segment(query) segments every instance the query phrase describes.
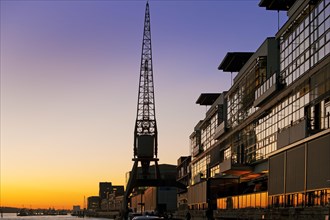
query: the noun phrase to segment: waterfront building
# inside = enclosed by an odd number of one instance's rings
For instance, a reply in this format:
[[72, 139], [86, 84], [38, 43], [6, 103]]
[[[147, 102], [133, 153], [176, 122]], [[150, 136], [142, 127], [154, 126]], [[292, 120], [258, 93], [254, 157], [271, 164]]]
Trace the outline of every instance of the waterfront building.
[[111, 198], [109, 198], [108, 203], [108, 209], [106, 210], [111, 211], [118, 211], [122, 210], [123, 204], [123, 199], [124, 195], [119, 195], [121, 196], [115, 196]]
[[[175, 187], [161, 186], [163, 187], [138, 187], [132, 194], [130, 198], [130, 208], [135, 212], [142, 213], [147, 212], [151, 213], [152, 212], [157, 212], [160, 214], [168, 212], [174, 212], [177, 208], [177, 188]], [[160, 171], [161, 179], [170, 181], [172, 180], [176, 180], [177, 170], [177, 166], [168, 164], [159, 164], [158, 166]], [[151, 165], [149, 170], [151, 176], [155, 174], [155, 165]], [[142, 175], [142, 170], [140, 166], [137, 171], [138, 175]], [[129, 178], [130, 171], [126, 176]]]
[[[190, 164], [191, 160], [191, 156], [183, 156], [179, 158], [177, 162], [177, 182], [179, 182], [186, 186], [187, 188], [190, 184], [191, 176]], [[182, 189], [178, 188], [178, 192], [177, 199], [178, 205], [177, 203], [178, 210], [186, 210], [188, 206], [188, 198], [187, 189]]]
[[117, 211], [121, 210], [123, 202], [124, 190], [123, 186], [112, 186], [114, 187], [113, 192], [109, 194], [108, 199], [103, 199], [101, 202], [101, 210], [104, 211]]
[[[195, 103], [210, 106], [203, 120], [197, 123], [190, 137], [191, 159], [191, 179], [188, 191], [188, 205], [193, 214], [197, 215], [197, 211], [215, 210], [212, 215], [217, 218], [267, 218], [271, 215], [284, 219], [293, 215], [299, 218], [313, 214], [315, 219], [324, 219], [329, 214], [330, 190], [330, 58], [330, 0], [292, 0], [288, 1], [262, 0], [258, 5], [269, 10], [287, 10], [288, 20], [278, 31], [275, 37], [268, 37], [255, 52], [229, 52], [218, 67], [224, 72], [237, 73], [230, 90], [220, 93], [202, 94]], [[242, 211], [253, 209], [254, 212]]]
[[[284, 91], [277, 96], [282, 100], [273, 105], [270, 112], [264, 116], [263, 121], [278, 116], [276, 124], [278, 128], [276, 146], [276, 151], [269, 154], [269, 171], [268, 204], [272, 207], [322, 207], [330, 203], [330, 118], [330, 0], [325, 0], [295, 1], [288, 11], [289, 19], [275, 36], [280, 43], [280, 76], [285, 86]], [[264, 6], [270, 6], [265, 1]]]
[[102, 199], [100, 200], [105, 199], [107, 199], [108, 198], [110, 193], [112, 192], [113, 188], [112, 183], [110, 182], [100, 182], [99, 185], [99, 197]]
[[112, 193], [115, 197], [119, 196], [123, 196], [125, 192], [124, 187], [123, 185], [115, 185], [114, 184]]
[[73, 213], [81, 211], [81, 209], [80, 205], [74, 205], [72, 209], [72, 212], [75, 212]]
[[[196, 103], [201, 105], [211, 106], [206, 113], [205, 118], [197, 123], [192, 134], [190, 136], [190, 141], [191, 161], [190, 165], [191, 169], [191, 177], [187, 197], [189, 209], [194, 210], [205, 210], [209, 208], [215, 208], [216, 204], [216, 195], [220, 195], [222, 193], [226, 193], [226, 190], [222, 187], [225, 182], [232, 181], [237, 182], [237, 178], [218, 178], [220, 174], [220, 146], [217, 139], [214, 138], [215, 133], [217, 128], [224, 123], [226, 109], [225, 102], [226, 91], [222, 93], [205, 93], [201, 94]], [[210, 190], [211, 188], [213, 191], [211, 194]], [[211, 196], [215, 198], [211, 200]]]
[[91, 196], [87, 198], [87, 210], [90, 211], [94, 212], [100, 210], [100, 204], [101, 200], [99, 196]]
[[108, 199], [111, 194], [114, 194], [116, 196], [120, 196], [124, 194], [124, 186], [122, 185], [117, 185], [119, 186], [114, 185], [113, 186], [111, 182], [100, 182], [99, 185], [99, 197], [102, 199]]
[[122, 203], [122, 197], [124, 194], [124, 186], [119, 185], [117, 186], [111, 184], [113, 183], [109, 182], [100, 182], [99, 185], [100, 208], [103, 211], [107, 211], [111, 210], [111, 211], [115, 210], [119, 210], [118, 208], [118, 204], [121, 203]]

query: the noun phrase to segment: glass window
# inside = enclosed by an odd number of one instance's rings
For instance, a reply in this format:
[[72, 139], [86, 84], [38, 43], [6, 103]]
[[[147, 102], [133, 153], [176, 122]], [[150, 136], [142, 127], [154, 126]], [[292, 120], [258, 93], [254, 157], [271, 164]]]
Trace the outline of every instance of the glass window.
[[326, 44], [325, 49], [325, 55], [329, 54], [330, 52], [330, 41]]
[[321, 1], [319, 5], [318, 6], [317, 11], [320, 12], [323, 10], [324, 6], [324, 1]]
[[327, 6], [324, 11], [325, 13], [325, 18], [327, 18], [330, 14], [330, 5], [327, 5]]
[[224, 152], [224, 159], [227, 160], [231, 158], [231, 148], [227, 148]]

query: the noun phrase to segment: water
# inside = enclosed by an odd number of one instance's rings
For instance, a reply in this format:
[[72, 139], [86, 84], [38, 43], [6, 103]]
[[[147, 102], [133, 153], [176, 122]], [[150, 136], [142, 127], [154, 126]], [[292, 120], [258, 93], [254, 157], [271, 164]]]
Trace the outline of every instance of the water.
[[18, 220], [110, 220], [106, 218], [93, 218], [91, 217], [79, 218], [75, 216], [71, 216], [70, 214], [66, 215], [50, 216], [17, 216], [16, 213], [3, 213], [3, 218], [0, 217], [0, 220], [10, 220], [14, 219]]

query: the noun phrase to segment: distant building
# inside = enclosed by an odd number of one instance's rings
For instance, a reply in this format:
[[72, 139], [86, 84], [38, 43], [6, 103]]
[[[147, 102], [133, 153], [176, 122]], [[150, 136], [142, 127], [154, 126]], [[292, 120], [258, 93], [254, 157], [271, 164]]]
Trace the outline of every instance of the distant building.
[[99, 196], [101, 199], [101, 200], [103, 199], [107, 199], [109, 195], [112, 191], [113, 190], [112, 183], [110, 182], [100, 182], [99, 185]]
[[123, 203], [124, 195], [120, 195], [122, 196], [117, 196], [109, 199], [108, 208], [109, 211], [121, 211], [123, 207]]
[[109, 182], [100, 182], [99, 185], [99, 198], [100, 196], [101, 200], [103, 199], [108, 199], [112, 193], [115, 196], [119, 196], [124, 195], [124, 186], [119, 185], [117, 186], [111, 184], [113, 183]]
[[116, 186], [113, 186], [113, 189], [111, 193], [114, 194], [115, 197], [119, 196], [123, 196], [125, 192], [124, 190], [124, 186], [120, 185]]
[[100, 206], [101, 200], [99, 196], [90, 196], [92, 197], [88, 197], [87, 200], [87, 209], [90, 211], [96, 211], [100, 209]]
[[119, 186], [112, 185], [112, 183], [110, 182], [100, 182], [99, 185], [100, 208], [100, 209], [104, 211], [119, 210], [118, 207], [119, 206], [118, 203], [122, 203], [118, 201], [121, 200], [123, 199], [119, 199], [124, 195], [124, 186], [117, 185]]
[[73, 212], [77, 212], [81, 210], [81, 207], [78, 205], [74, 205], [72, 210]]

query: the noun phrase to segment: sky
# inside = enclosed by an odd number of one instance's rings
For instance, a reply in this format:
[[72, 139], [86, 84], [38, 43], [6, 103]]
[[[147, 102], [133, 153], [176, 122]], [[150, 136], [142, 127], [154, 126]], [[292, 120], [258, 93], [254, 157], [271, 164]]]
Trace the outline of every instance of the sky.
[[[84, 197], [98, 195], [98, 182], [111, 182], [115, 185], [125, 185], [125, 173], [132, 169], [134, 127], [136, 115], [138, 86], [142, 44], [144, 17], [146, 0], [0, 0], [1, 12], [0, 54], [1, 74], [1, 181], [0, 206], [7, 206], [39, 208], [70, 208], [74, 205], [84, 205]], [[276, 34], [278, 27], [278, 13], [258, 6], [259, 0], [149, 0], [150, 10], [156, 113], [158, 132], [158, 152], [159, 163], [176, 164], [179, 157], [189, 155], [189, 137], [198, 121], [204, 118], [207, 108], [195, 103], [201, 93], [221, 92], [229, 89], [231, 84], [230, 73], [225, 73], [217, 69], [227, 52], [255, 52], [265, 39]], [[286, 13], [280, 12], [280, 23], [286, 22]]]

